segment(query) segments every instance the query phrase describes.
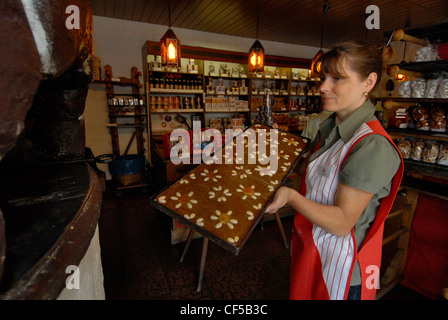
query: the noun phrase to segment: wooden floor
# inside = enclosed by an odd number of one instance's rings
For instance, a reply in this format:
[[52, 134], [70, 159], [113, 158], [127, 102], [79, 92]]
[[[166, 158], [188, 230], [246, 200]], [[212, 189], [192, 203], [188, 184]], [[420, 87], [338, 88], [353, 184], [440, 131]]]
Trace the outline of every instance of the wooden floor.
[[[101, 216], [99, 222], [100, 240], [106, 300], [243, 300], [247, 299], [272, 300], [281, 300], [288, 299], [289, 283], [289, 265], [290, 261], [289, 250], [285, 248], [282, 238], [275, 220], [265, 222], [263, 230], [258, 225], [237, 257], [210, 241], [205, 269], [202, 291], [197, 293], [197, 285], [202, 245], [202, 239], [193, 240], [184, 261], [180, 264], [179, 260], [184, 247], [183, 243], [172, 245], [170, 233], [171, 220], [167, 216], [152, 209], [149, 200], [150, 194], [136, 190], [124, 192], [120, 197], [113, 196], [108, 185], [108, 191], [104, 192]], [[424, 299], [419, 294], [402, 287], [397, 287], [382, 299], [393, 300]], [[281, 218], [287, 238], [290, 239], [293, 220], [293, 216]]]

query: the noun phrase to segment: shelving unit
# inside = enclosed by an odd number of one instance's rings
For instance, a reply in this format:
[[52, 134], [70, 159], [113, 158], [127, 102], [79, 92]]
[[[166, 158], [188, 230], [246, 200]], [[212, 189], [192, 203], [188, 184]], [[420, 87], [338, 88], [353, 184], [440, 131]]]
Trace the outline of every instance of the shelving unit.
[[176, 112], [189, 113], [197, 113], [201, 114], [203, 111], [203, 76], [198, 74], [164, 72], [148, 70], [146, 76], [148, 83], [147, 94], [149, 99], [148, 104], [150, 114], [157, 113], [172, 113]]
[[[433, 106], [437, 106], [442, 108], [447, 116], [448, 112], [448, 98], [415, 98], [393, 97], [382, 97], [376, 99], [385, 106], [389, 102], [389, 107], [393, 106], [386, 112], [391, 113], [396, 111], [398, 107], [408, 108], [420, 105], [426, 108], [430, 111]], [[411, 128], [406, 128], [392, 127], [388, 126], [387, 130], [391, 137], [395, 139], [403, 138], [426, 139], [444, 143], [448, 142], [448, 131], [443, 132], [430, 130], [422, 130]], [[447, 180], [448, 176], [443, 174], [441, 176], [433, 173], [438, 172], [443, 173], [448, 171], [448, 166], [439, 165], [435, 163], [429, 163], [422, 161], [418, 161], [405, 159], [406, 163], [405, 168], [406, 173], [410, 175], [418, 175], [422, 176], [426, 175]], [[413, 71], [417, 70], [426, 77], [435, 72], [448, 71], [448, 61], [443, 61], [419, 62], [400, 64], [400, 68], [404, 68], [408, 65]], [[427, 170], [432, 167], [436, 170]]]
[[[380, 289], [377, 295], [377, 299], [382, 297], [389, 290], [401, 281], [406, 264], [408, 245], [412, 228], [413, 217], [418, 203], [419, 194], [424, 194], [441, 199], [448, 200], [447, 192], [448, 188], [448, 166], [408, 159], [404, 159], [404, 167], [405, 171], [401, 186], [401, 192], [404, 200], [400, 201], [398, 195], [394, 208], [386, 220], [385, 231], [383, 242], [383, 253], [385, 246], [395, 245], [395, 251], [390, 263], [384, 266], [385, 271], [382, 276]], [[390, 118], [399, 107], [409, 108], [418, 104], [429, 108], [435, 105], [442, 107], [446, 114], [448, 114], [448, 98], [407, 98], [390, 96], [375, 99], [382, 103], [386, 113]], [[386, 130], [393, 139], [406, 138], [432, 140], [442, 143], [448, 143], [448, 132], [441, 132], [388, 126]], [[448, 71], [448, 61], [444, 60], [425, 62], [410, 62], [391, 65], [389, 67], [397, 66], [401, 70], [410, 71], [416, 76], [421, 76], [427, 79], [431, 74], [442, 71]]]
[[[149, 138], [148, 149], [153, 151], [152, 145], [160, 141], [162, 134], [174, 130], [173, 115], [184, 119], [188, 123], [192, 117], [196, 120], [200, 119], [203, 128], [208, 127], [210, 119], [244, 117], [248, 125], [252, 122], [259, 111], [253, 106], [252, 99], [259, 99], [260, 102], [266, 96], [258, 93], [258, 90], [266, 80], [270, 85], [273, 84], [272, 89], [283, 89], [282, 94], [274, 92], [274, 98], [282, 99], [284, 107], [277, 110], [287, 116], [290, 113], [320, 112], [320, 97], [304, 91], [306, 87], [317, 86], [317, 80], [310, 81], [306, 79], [311, 60], [287, 58], [286, 57], [267, 56], [265, 60], [269, 69], [279, 70], [282, 73], [277, 76], [273, 74], [269, 77], [248, 74], [247, 53], [182, 46], [182, 70], [179, 73], [165, 72], [158, 66], [157, 57], [159, 54], [160, 44], [156, 42], [146, 41], [142, 49], [142, 61], [144, 66], [144, 77], [148, 109], [149, 111], [147, 121]], [[198, 90], [185, 90], [177, 91], [175, 87], [166, 86], [166, 77], [182, 78], [202, 77], [202, 88]], [[181, 106], [178, 109], [175, 101], [163, 104], [161, 100], [157, 106], [157, 100], [154, 102], [154, 99], [187, 95], [201, 98], [201, 108], [188, 109]], [[159, 81], [159, 88], [151, 87], [151, 78], [160, 77], [165, 79], [164, 81]], [[293, 77], [293, 73], [297, 75], [299, 70], [303, 70], [305, 77], [304, 79]], [[222, 81], [224, 87], [228, 89], [216, 93], [216, 88]], [[220, 103], [224, 103], [225, 107], [209, 105], [213, 102], [219, 102], [216, 99], [223, 99]], [[307, 101], [310, 106], [319, 106], [310, 110], [304, 110]], [[214, 93], [207, 89], [209, 82], [215, 89]], [[294, 90], [297, 86], [301, 87], [300, 95]], [[251, 90], [254, 85], [257, 88], [257, 94]], [[291, 101], [294, 101], [295, 109], [290, 107]], [[189, 59], [194, 59], [194, 65], [191, 65]], [[163, 82], [163, 88], [160, 88], [160, 82]], [[223, 70], [228, 70], [226, 74], [223, 74]], [[161, 128], [160, 124], [167, 126]], [[291, 87], [294, 93], [291, 94]]]
[[[137, 154], [145, 158], [145, 148], [144, 143], [146, 140], [144, 133], [147, 125], [145, 121], [147, 114], [146, 104], [144, 100], [144, 96], [140, 92], [141, 84], [139, 78], [142, 75], [135, 66], [131, 68], [131, 78], [121, 77], [113, 77], [112, 68], [110, 65], [105, 65], [105, 80], [103, 81], [106, 85], [106, 89], [108, 105], [109, 124], [106, 125], [110, 129], [111, 135], [112, 151], [115, 159], [127, 155], [134, 140], [136, 140]], [[119, 194], [120, 190], [148, 186], [148, 184], [145, 180], [145, 173], [129, 175], [114, 177], [115, 194]], [[133, 133], [126, 146], [125, 150], [122, 152], [119, 141], [120, 129], [133, 130]], [[114, 86], [126, 87], [130, 87], [131, 91], [129, 94], [115, 93]]]
[[[116, 79], [113, 75], [111, 65], [105, 65], [105, 80], [108, 103], [109, 117], [109, 127], [111, 131], [112, 145], [113, 154], [117, 157], [121, 155], [118, 134], [118, 128], [135, 128], [135, 134], [128, 144], [125, 153], [129, 150], [130, 145], [135, 137], [137, 141], [137, 153], [144, 154], [144, 139], [143, 135], [144, 123], [144, 118], [146, 115], [146, 107], [143, 99], [143, 95], [140, 92], [141, 84], [139, 80], [141, 74], [135, 66], [131, 70], [131, 78], [117, 77]], [[114, 85], [123, 86], [131, 86], [131, 94], [116, 94], [114, 90]], [[118, 122], [118, 118], [128, 118], [134, 122], [123, 124]]]

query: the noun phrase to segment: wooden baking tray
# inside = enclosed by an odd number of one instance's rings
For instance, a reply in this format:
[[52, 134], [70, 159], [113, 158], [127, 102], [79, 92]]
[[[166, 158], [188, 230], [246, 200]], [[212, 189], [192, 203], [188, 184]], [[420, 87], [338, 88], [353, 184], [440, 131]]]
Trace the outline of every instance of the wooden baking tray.
[[[203, 235], [229, 251], [237, 255], [262, 217], [265, 209], [272, 200], [278, 188], [282, 186], [308, 147], [310, 139], [278, 129], [277, 170], [261, 176], [260, 168], [267, 167], [270, 163], [260, 164], [259, 156], [254, 153], [249, 154], [251, 140], [244, 137], [245, 147], [243, 163], [236, 163], [235, 158], [232, 164], [225, 164], [227, 157], [222, 157], [222, 164], [214, 163], [208, 165], [205, 161], [179, 179], [151, 197], [151, 203], [154, 208], [168, 215]], [[273, 129], [267, 126], [256, 124], [242, 132], [241, 138], [257, 132], [255, 144], [259, 142], [258, 132], [265, 133], [269, 137]], [[240, 143], [236, 137], [222, 148], [223, 156], [227, 147]], [[266, 153], [270, 155], [270, 141], [266, 146]], [[248, 162], [255, 157], [257, 161], [253, 163]], [[256, 145], [256, 152], [260, 147]], [[234, 146], [233, 153], [236, 154]]]

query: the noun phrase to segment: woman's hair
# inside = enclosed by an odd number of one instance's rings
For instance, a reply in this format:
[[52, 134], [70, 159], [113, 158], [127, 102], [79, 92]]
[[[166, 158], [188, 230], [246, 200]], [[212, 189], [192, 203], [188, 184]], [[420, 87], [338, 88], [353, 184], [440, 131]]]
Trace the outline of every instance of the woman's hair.
[[340, 77], [342, 76], [340, 63], [342, 63], [343, 58], [346, 58], [352, 70], [356, 72], [362, 80], [366, 80], [370, 73], [374, 72], [378, 75], [375, 85], [372, 90], [374, 89], [381, 79], [383, 65], [381, 52], [377, 47], [366, 42], [360, 41], [352, 40], [343, 42], [333, 48], [324, 54], [322, 58], [321, 69], [323, 74], [328, 74]]

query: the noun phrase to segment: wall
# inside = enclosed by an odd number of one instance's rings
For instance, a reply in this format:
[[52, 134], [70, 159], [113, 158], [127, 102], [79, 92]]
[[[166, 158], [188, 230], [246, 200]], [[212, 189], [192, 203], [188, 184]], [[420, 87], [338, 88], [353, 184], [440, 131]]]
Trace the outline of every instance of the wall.
[[[94, 26], [93, 36], [94, 42], [94, 54], [100, 58], [104, 76], [104, 65], [108, 64], [112, 66], [113, 76], [130, 77], [130, 70], [134, 65], [142, 72], [142, 47], [146, 41], [159, 41], [169, 27], [165, 26], [94, 16], [93, 22]], [[108, 121], [105, 84], [91, 83], [88, 93], [84, 115], [86, 130], [86, 146], [92, 149], [95, 156], [112, 153], [111, 140], [109, 130], [105, 127]], [[255, 40], [244, 38], [177, 28], [172, 29], [184, 45], [204, 47], [234, 51], [247, 52]], [[261, 41], [268, 55], [274, 55], [310, 59], [316, 54], [319, 48], [266, 41]], [[132, 134], [130, 130], [120, 128], [120, 150], [124, 151]], [[105, 164], [98, 164], [99, 169], [105, 171], [108, 179], [111, 179]], [[129, 93], [122, 88], [116, 87], [116, 92]], [[135, 142], [128, 153], [136, 153]]]

